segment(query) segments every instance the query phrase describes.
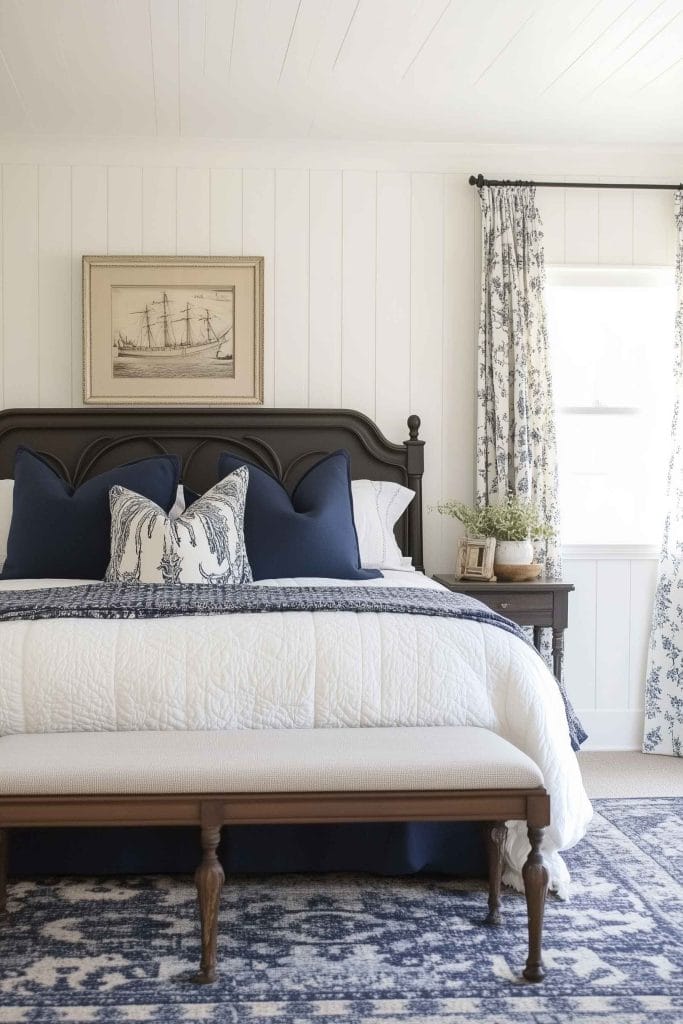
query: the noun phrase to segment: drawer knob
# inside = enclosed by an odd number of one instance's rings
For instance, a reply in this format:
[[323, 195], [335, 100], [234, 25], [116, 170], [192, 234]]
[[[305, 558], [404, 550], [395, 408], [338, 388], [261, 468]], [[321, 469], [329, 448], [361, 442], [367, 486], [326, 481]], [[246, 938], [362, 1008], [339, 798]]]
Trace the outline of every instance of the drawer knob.
[[500, 607], [503, 609], [507, 609], [509, 606], [509, 602], [505, 601], [503, 601], [502, 603], [501, 601]]

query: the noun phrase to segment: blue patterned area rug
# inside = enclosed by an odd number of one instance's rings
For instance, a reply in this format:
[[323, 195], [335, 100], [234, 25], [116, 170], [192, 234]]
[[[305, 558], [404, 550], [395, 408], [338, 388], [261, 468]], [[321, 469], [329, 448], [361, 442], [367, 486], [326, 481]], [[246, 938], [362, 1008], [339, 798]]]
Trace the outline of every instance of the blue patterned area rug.
[[197, 959], [197, 925], [194, 892], [189, 879], [156, 877], [109, 880], [51, 879], [18, 882], [10, 888], [10, 918], [0, 926], [0, 1024], [59, 1024], [65, 1022], [184, 1024], [197, 1021], [212, 1024], [364, 1024], [554, 1024], [608, 1022], [615, 1024], [681, 1024], [683, 1014], [683, 799], [596, 800], [596, 816], [587, 838], [567, 856], [574, 880], [573, 901], [549, 900], [546, 918], [545, 960], [550, 973], [541, 987], [522, 983], [519, 972], [525, 958], [525, 907], [520, 894], [506, 892], [504, 928], [482, 928], [486, 899], [482, 886], [444, 879], [380, 879], [368, 876], [290, 876], [240, 878], [226, 887], [221, 918], [221, 980], [214, 986], [196, 989], [186, 980]]

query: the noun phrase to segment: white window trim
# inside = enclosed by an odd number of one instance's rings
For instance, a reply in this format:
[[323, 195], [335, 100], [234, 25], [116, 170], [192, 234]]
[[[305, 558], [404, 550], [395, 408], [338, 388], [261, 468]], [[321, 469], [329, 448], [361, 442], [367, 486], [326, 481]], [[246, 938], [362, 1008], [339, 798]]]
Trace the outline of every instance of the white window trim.
[[629, 286], [642, 286], [661, 285], [663, 276], [673, 279], [675, 272], [673, 265], [649, 265], [635, 264], [611, 265], [583, 264], [579, 265], [559, 264], [548, 264], [546, 268], [546, 281], [549, 286], [575, 286], [579, 285], [601, 287], [606, 285], [619, 286], [625, 283], [627, 277]]
[[624, 560], [628, 561], [639, 560], [647, 560], [658, 561], [660, 550], [656, 545], [622, 545], [591, 544], [587, 545], [563, 545], [562, 550], [562, 558], [568, 561], [577, 560]]

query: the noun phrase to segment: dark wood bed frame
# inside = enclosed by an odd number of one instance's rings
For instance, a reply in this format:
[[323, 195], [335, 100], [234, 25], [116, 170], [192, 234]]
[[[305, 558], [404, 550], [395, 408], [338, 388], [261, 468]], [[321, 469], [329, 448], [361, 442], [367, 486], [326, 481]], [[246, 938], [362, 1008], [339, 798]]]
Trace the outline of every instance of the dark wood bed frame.
[[[368, 417], [350, 410], [219, 409], [172, 409], [86, 408], [0, 411], [0, 478], [11, 478], [17, 445], [27, 444], [50, 459], [64, 477], [76, 485], [113, 465], [161, 452], [177, 453], [183, 460], [183, 481], [201, 493], [215, 483], [218, 453], [228, 447], [276, 474], [289, 489], [318, 458], [342, 447], [350, 452], [353, 478], [393, 480], [413, 489], [417, 496], [397, 525], [395, 535], [404, 554], [411, 557], [416, 568], [423, 569], [422, 479], [424, 467], [424, 442], [419, 439], [420, 417], [408, 418], [409, 439], [403, 444], [391, 444]], [[529, 953], [523, 977], [539, 982], [544, 976], [541, 954], [543, 912], [548, 876], [540, 850], [544, 828], [549, 822], [549, 799], [544, 789], [524, 790], [230, 794], [63, 796], [0, 796], [0, 913], [5, 910], [9, 828], [46, 826], [197, 825], [201, 832], [202, 860], [196, 874], [201, 919], [202, 951], [200, 969], [194, 980], [205, 984], [216, 977], [218, 905], [224, 876], [216, 854], [222, 825], [266, 823], [328, 823], [381, 821], [479, 821], [485, 823], [489, 861], [489, 924], [500, 924], [500, 895], [506, 820], [527, 820], [531, 849], [524, 870], [529, 926]]]
[[48, 457], [62, 475], [74, 485], [119, 464], [163, 452], [178, 454], [183, 460], [182, 481], [201, 494], [215, 483], [219, 453], [227, 448], [272, 472], [291, 490], [309, 467], [324, 455], [343, 447], [350, 453], [353, 479], [381, 479], [399, 482], [415, 491], [416, 497], [396, 526], [396, 537], [403, 553], [412, 558], [415, 568], [423, 570], [422, 480], [424, 468], [424, 441], [419, 439], [420, 418], [414, 414], [408, 418], [409, 439], [400, 445], [388, 441], [373, 422], [363, 414], [349, 410], [169, 408], [106, 408], [9, 410], [0, 412], [0, 480], [12, 477], [16, 446], [26, 444]]

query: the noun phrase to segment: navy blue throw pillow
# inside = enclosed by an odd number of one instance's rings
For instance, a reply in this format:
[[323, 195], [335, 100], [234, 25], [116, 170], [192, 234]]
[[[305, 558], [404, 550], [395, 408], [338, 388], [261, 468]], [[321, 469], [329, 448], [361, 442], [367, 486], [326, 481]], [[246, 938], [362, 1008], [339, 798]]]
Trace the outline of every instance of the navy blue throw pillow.
[[229, 453], [222, 453], [219, 460], [219, 475], [221, 479], [245, 464], [250, 472], [245, 511], [245, 537], [248, 557], [255, 580], [276, 578], [317, 577], [356, 580], [366, 580], [382, 577], [379, 571], [361, 569], [357, 536], [353, 516], [349, 457], [347, 451], [339, 450], [325, 457], [305, 473], [290, 496], [285, 488], [274, 476], [244, 459]]
[[103, 579], [109, 562], [111, 518], [109, 504], [109, 490], [115, 485], [121, 485], [150, 499], [168, 512], [175, 501], [180, 472], [180, 459], [172, 454], [138, 460], [107, 471], [86, 481], [76, 488], [67, 483], [46, 460], [30, 449], [22, 446], [16, 452], [14, 475], [13, 511], [8, 540], [7, 558], [0, 578]]

